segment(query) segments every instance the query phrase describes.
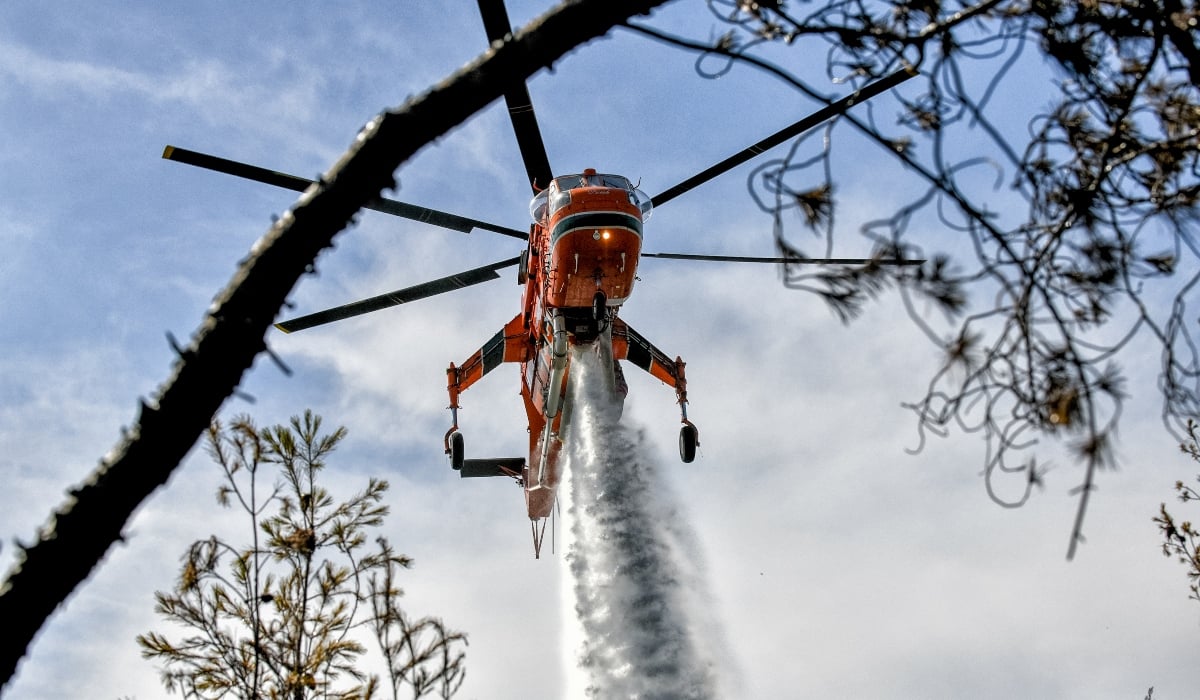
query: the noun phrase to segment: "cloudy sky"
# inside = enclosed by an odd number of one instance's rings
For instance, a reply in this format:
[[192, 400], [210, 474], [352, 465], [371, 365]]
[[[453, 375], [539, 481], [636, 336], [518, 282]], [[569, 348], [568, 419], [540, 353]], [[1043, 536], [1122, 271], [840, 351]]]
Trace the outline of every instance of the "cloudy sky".
[[[1200, 609], [1188, 599], [1184, 568], [1160, 556], [1152, 518], [1175, 482], [1196, 472], [1158, 423], [1151, 347], [1122, 361], [1134, 379], [1121, 434], [1119, 470], [1103, 473], [1086, 522], [1087, 543], [1071, 563], [1064, 559], [1081, 471], [1049, 444], [1047, 484], [1025, 508], [1006, 511], [989, 500], [981, 474], [982, 444], [962, 435], [930, 442], [915, 456], [918, 434], [902, 402], [919, 398], [939, 358], [890, 296], [845, 327], [814, 297], [784, 290], [770, 268], [646, 261], [623, 317], [664, 351], [687, 361], [690, 408], [703, 442], [695, 464], [681, 465], [674, 451], [678, 417], [671, 390], [632, 370], [625, 419], [646, 432], [667, 487], [698, 544], [723, 677], [736, 697], [1121, 698], [1185, 698], [1193, 692]], [[486, 45], [474, 1], [284, 3], [14, 2], [0, 4], [0, 408], [0, 530], [4, 571], [13, 563], [12, 540], [29, 540], [135, 418], [138, 398], [152, 396], [169, 374], [173, 357], [165, 334], [188, 338], [249, 247], [294, 200], [294, 194], [161, 160], [163, 146], [175, 144], [310, 177], [327, 169], [366, 120], [453, 72]], [[312, 331], [270, 337], [271, 346], [296, 373], [289, 379], [267, 360], [256, 366], [222, 417], [248, 413], [265, 426], [310, 408], [350, 431], [326, 485], [347, 496], [375, 474], [391, 481], [386, 535], [417, 563], [403, 580], [410, 612], [438, 615], [470, 636], [464, 699], [560, 698], [572, 675], [562, 552], [534, 561], [520, 490], [506, 480], [461, 482], [440, 451], [448, 416], [444, 369], [468, 356], [517, 311], [521, 291], [509, 276], [501, 281]], [[530, 84], [552, 165], [558, 173], [591, 167], [626, 174], [654, 194], [802, 116], [811, 106], [777, 80], [739, 67], [717, 80], [700, 79], [691, 56], [620, 31], [574, 52]], [[140, 658], [134, 636], [163, 626], [153, 614], [153, 592], [172, 586], [186, 544], [240, 522], [214, 502], [218, 471], [196, 450], [130, 523], [127, 538], [43, 629], [4, 698], [162, 696], [156, 668]], [[480, 232], [467, 236], [367, 213], [292, 294], [297, 313], [317, 310], [513, 256], [513, 240]], [[520, 228], [526, 226], [528, 190], [504, 109], [496, 104], [400, 168], [400, 199]], [[646, 226], [646, 250], [771, 255], [771, 224], [746, 193], [747, 165], [660, 208]], [[461, 422], [472, 453], [520, 456], [525, 442], [515, 365], [499, 369], [465, 395]], [[854, 224], [889, 211], [906, 194], [879, 154], [850, 143], [837, 160], [846, 169], [837, 256], [865, 253]], [[698, 1], [680, 1], [652, 17], [653, 24], [705, 39], [722, 31]], [[526, 23], [549, 3], [509, 0], [513, 23]], [[802, 71], [805, 55], [780, 54]]]

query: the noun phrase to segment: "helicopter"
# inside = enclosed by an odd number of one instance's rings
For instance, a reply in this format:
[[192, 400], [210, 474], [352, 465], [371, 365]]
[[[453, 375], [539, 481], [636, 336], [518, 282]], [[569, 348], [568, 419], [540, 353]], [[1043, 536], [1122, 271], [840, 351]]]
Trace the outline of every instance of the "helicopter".
[[[601, 378], [622, 401], [628, 391], [620, 361], [641, 369], [674, 390], [680, 412], [679, 453], [682, 463], [693, 463], [700, 442], [698, 428], [687, 417], [686, 363], [678, 356], [672, 358], [618, 316], [621, 308], [633, 295], [640, 258], [765, 264], [920, 265], [921, 260], [769, 257], [643, 252], [644, 224], [656, 208], [760, 154], [915, 76], [915, 71], [903, 69], [874, 81], [652, 197], [624, 176], [587, 169], [575, 174], [553, 174], [526, 83], [517, 81], [506, 89], [504, 98], [532, 192], [529, 210], [532, 221], [525, 231], [379, 196], [365, 208], [465, 233], [478, 228], [521, 240], [525, 245], [517, 256], [442, 278], [276, 323], [276, 328], [287, 334], [501, 278], [497, 271], [516, 266], [516, 280], [523, 290], [521, 307], [513, 318], [460, 364], [451, 363], [446, 371], [451, 425], [441, 440], [452, 469], [463, 477], [510, 477], [523, 488], [535, 556], [540, 558], [547, 523], [556, 507], [557, 489], [563, 477], [563, 451], [571, 420], [570, 382], [572, 350], [592, 349], [603, 357]], [[528, 420], [529, 457], [467, 459], [464, 435], [458, 421], [461, 394], [501, 364], [519, 364], [522, 400]], [[166, 159], [300, 192], [314, 184], [312, 180], [168, 144], [162, 155]], [[503, 0], [477, 0], [488, 42], [504, 41], [512, 30]]]

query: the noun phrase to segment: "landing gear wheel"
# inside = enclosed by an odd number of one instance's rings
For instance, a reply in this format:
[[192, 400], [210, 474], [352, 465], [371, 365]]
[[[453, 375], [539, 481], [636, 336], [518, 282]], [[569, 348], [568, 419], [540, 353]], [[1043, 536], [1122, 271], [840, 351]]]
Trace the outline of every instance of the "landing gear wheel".
[[593, 299], [593, 306], [592, 311], [593, 319], [597, 321], [601, 321], [606, 317], [607, 305], [606, 295], [602, 292], [596, 292]]
[[698, 443], [698, 431], [694, 425], [689, 423], [683, 425], [680, 431], [679, 438], [679, 451], [682, 462], [686, 463], [690, 463], [694, 461], [696, 450]]
[[465, 451], [464, 438], [461, 432], [455, 431], [449, 437], [451, 467], [455, 470], [461, 470], [465, 461], [464, 457]]

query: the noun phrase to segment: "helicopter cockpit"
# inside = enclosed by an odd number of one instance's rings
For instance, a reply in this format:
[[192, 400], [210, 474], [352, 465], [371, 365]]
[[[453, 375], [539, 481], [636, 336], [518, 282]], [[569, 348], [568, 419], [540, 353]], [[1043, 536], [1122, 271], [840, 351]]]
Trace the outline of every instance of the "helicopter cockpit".
[[620, 189], [626, 191], [630, 202], [640, 210], [643, 222], [650, 217], [652, 205], [650, 197], [633, 185], [624, 176], [598, 173], [594, 170], [589, 169], [580, 174], [566, 175], [555, 178], [546, 189], [535, 195], [530, 204], [530, 214], [534, 221], [539, 223], [546, 217], [552, 215], [571, 201], [571, 191], [584, 188], [599, 188]]

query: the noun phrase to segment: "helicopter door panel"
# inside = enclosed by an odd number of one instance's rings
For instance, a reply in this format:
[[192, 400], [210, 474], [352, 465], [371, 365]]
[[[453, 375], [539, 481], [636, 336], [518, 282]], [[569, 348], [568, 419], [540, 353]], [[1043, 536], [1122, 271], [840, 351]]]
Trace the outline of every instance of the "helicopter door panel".
[[535, 408], [540, 412], [544, 411], [546, 391], [550, 376], [550, 358], [548, 349], [544, 344], [529, 363], [531, 370], [530, 387], [530, 396]]

